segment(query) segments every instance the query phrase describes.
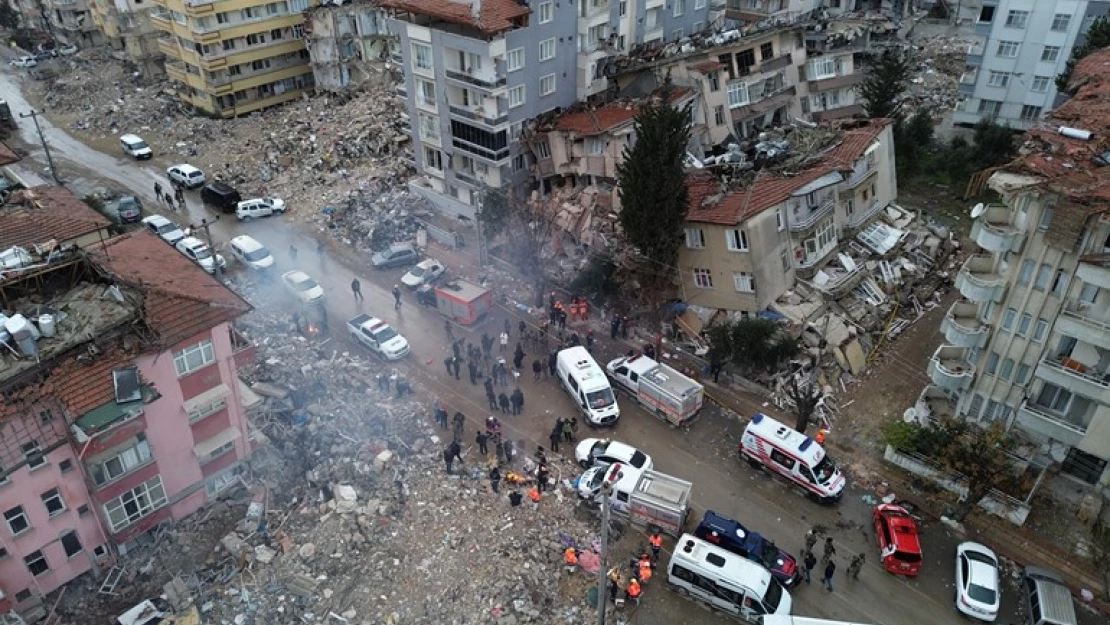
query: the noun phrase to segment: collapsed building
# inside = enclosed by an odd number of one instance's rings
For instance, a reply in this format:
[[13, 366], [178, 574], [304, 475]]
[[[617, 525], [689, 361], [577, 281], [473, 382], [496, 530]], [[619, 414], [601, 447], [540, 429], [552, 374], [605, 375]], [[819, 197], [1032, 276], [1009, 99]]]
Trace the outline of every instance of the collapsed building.
[[305, 39], [313, 72], [315, 89], [331, 92], [392, 81], [387, 66], [388, 62], [401, 63], [401, 55], [396, 38], [389, 30], [386, 13], [376, 3], [363, 0], [355, 3], [326, 3], [308, 10], [305, 16]]

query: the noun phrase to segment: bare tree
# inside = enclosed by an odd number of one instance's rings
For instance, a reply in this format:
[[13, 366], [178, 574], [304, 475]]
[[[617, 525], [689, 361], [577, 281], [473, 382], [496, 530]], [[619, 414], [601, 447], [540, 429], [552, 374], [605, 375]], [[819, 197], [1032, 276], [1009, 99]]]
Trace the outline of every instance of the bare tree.
[[784, 392], [793, 404], [791, 411], [795, 417], [794, 429], [801, 433], [805, 432], [822, 398], [822, 392], [815, 379], [811, 378], [808, 384], [801, 383], [799, 379], [804, 373], [800, 372], [790, 374], [786, 379], [783, 388]]

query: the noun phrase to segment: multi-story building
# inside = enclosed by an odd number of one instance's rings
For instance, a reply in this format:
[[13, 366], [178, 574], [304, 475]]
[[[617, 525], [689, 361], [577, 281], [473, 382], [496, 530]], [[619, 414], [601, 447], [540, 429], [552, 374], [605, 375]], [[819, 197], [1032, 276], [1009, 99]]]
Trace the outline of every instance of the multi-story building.
[[959, 91], [965, 98], [954, 111], [953, 119], [956, 124], [975, 124], [984, 119], [994, 119], [1016, 129], [1029, 129], [1057, 104], [1056, 76], [1062, 72], [1075, 47], [1094, 20], [1110, 11], [1110, 2], [1103, 0], [984, 0], [974, 27], [974, 41], [969, 47], [966, 71], [960, 80]]
[[948, 310], [942, 329], [946, 342], [937, 349], [927, 368], [933, 384], [924, 390], [917, 406], [926, 414], [958, 416], [977, 421], [1001, 421], [1040, 443], [1038, 463], [1054, 466], [1072, 482], [1105, 489], [1110, 482], [1110, 276], [1110, 221], [1105, 214], [1110, 195], [1110, 170], [1106, 166], [1110, 80], [1110, 51], [1099, 51], [1080, 61], [1072, 76], [1074, 85], [1081, 85], [1076, 96], [1049, 113], [1048, 123], [1030, 130], [1025, 136], [1025, 153], [990, 176], [989, 186], [1001, 195], [1001, 203], [974, 207], [971, 237], [980, 250], [968, 257], [956, 277], [956, 286], [963, 298]]
[[38, 0], [41, 4], [41, 9], [49, 21], [51, 29], [56, 36], [64, 41], [84, 46], [98, 45], [104, 43], [104, 37], [92, 16], [90, 0]]
[[0, 549], [0, 614], [14, 609], [32, 621], [44, 615], [42, 597], [92, 569], [104, 574], [116, 555], [129, 549], [137, 537], [164, 521], [183, 519], [235, 482], [252, 447], [236, 366], [253, 356], [253, 349], [230, 326], [231, 321], [250, 310], [247, 303], [181, 255], [168, 252], [164, 242], [145, 231], [96, 242], [75, 235], [85, 226], [81, 217], [53, 206], [59, 213], [41, 222], [38, 231], [24, 230], [20, 246], [33, 251], [39, 241], [68, 239], [75, 245], [42, 257], [27, 270], [4, 273], [5, 312], [17, 313], [37, 324], [38, 341], [9, 324], [12, 335], [0, 357]]
[[143, 73], [148, 75], [161, 74], [164, 70], [162, 62], [162, 54], [158, 46], [160, 31], [156, 30], [151, 20], [151, 14], [155, 9], [154, 4], [144, 4], [139, 0], [90, 0], [89, 6], [94, 21], [104, 36], [109, 46], [118, 52], [125, 58], [137, 64]]
[[158, 8], [151, 16], [154, 26], [164, 34], [158, 41], [158, 48], [166, 56], [165, 68], [169, 77], [179, 85], [178, 93], [184, 102], [209, 113], [223, 117], [235, 117], [295, 99], [313, 87], [313, 75], [305, 42], [304, 12], [318, 4], [317, 0], [154, 0]]
[[337, 91], [373, 83], [377, 80], [388, 81], [392, 77], [386, 70], [386, 63], [393, 57], [400, 58], [401, 54], [394, 38], [390, 33], [386, 14], [375, 1], [362, 0], [350, 4], [318, 6], [308, 12], [304, 29], [316, 90]]
[[708, 0], [679, 0], [667, 8], [662, 0], [607, 1], [581, 0], [576, 4], [542, 0], [528, 4], [514, 0], [476, 0], [467, 3], [448, 0], [381, 0], [395, 20], [404, 77], [398, 95], [408, 101], [416, 166], [422, 177], [411, 186], [446, 212], [473, 217], [482, 187], [519, 187], [528, 181], [529, 155], [519, 142], [525, 122], [554, 109], [570, 106], [582, 94], [596, 93], [605, 86], [599, 69], [602, 59], [619, 49], [644, 43], [671, 41], [707, 24]]
[[[696, 172], [689, 177], [689, 203], [684, 245], [680, 252], [678, 272], [684, 301], [701, 307], [753, 314], [764, 310], [794, 284], [796, 279], [811, 279], [837, 254], [841, 242], [868, 226], [897, 195], [892, 125], [886, 120], [873, 120], [857, 128], [841, 131], [814, 158], [789, 172], [778, 172], [773, 166], [746, 176], [743, 185], [729, 186], [713, 173]], [[845, 272], [837, 272], [814, 285], [832, 298], [843, 296], [867, 276], [859, 266]]]

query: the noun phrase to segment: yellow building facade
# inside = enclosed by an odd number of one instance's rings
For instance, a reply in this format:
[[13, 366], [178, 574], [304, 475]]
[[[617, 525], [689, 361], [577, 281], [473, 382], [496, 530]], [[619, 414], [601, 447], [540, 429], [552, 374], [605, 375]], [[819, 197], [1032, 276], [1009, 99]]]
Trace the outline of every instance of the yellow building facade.
[[318, 4], [320, 0], [154, 0], [158, 8], [152, 15], [153, 25], [162, 33], [157, 45], [164, 56], [166, 73], [178, 86], [181, 99], [194, 107], [222, 117], [235, 117], [295, 99], [313, 87], [313, 77], [304, 37], [304, 12]]

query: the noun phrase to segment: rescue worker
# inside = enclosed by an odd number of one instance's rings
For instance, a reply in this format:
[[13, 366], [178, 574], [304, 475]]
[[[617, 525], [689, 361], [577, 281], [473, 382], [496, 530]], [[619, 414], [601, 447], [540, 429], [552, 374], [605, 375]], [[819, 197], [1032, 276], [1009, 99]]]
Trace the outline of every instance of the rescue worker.
[[568, 547], [564, 552], [564, 561], [569, 572], [577, 568], [578, 562], [578, 550], [572, 547]]
[[494, 493], [499, 493], [499, 485], [501, 480], [501, 476], [497, 465], [492, 465], [489, 471], [489, 479], [491, 488]]
[[652, 575], [652, 565], [650, 559], [647, 559], [646, 553], [642, 559], [640, 560], [638, 568], [639, 574], [639, 579], [646, 584], [650, 579]]
[[648, 539], [651, 547], [652, 556], [652, 560], [658, 562], [659, 553], [663, 543], [661, 533], [657, 528]]
[[487, 377], [484, 383], [484, 386], [488, 402], [491, 410], [498, 410], [497, 398], [493, 388], [493, 382], [491, 377]]
[[500, 408], [501, 412], [505, 414], [510, 414], [510, 404], [509, 397], [503, 392], [498, 395], [498, 401]]
[[629, 583], [628, 587], [626, 589], [626, 598], [637, 601], [642, 596], [642, 589], [640, 583], [636, 578], [632, 578]]
[[579, 306], [579, 316], [581, 321], [588, 321], [588, 305], [585, 297], [580, 299]]
[[529, 497], [534, 504], [538, 504], [541, 499], [541, 494], [540, 490], [537, 486], [533, 486], [528, 492]]
[[489, 438], [489, 434], [481, 430], [477, 431], [475, 441], [478, 446], [479, 453], [483, 455], [488, 455], [487, 442]]
[[815, 440], [819, 445], [824, 445], [826, 438], [827, 434], [827, 430], [823, 428], [816, 433]]
[[568, 309], [569, 313], [569, 317], [572, 322], [576, 320], [578, 315], [579, 306], [578, 302], [577, 297], [571, 299]]

